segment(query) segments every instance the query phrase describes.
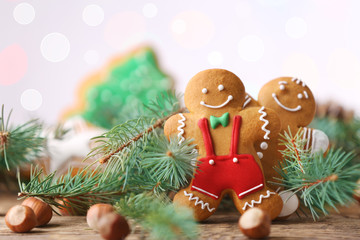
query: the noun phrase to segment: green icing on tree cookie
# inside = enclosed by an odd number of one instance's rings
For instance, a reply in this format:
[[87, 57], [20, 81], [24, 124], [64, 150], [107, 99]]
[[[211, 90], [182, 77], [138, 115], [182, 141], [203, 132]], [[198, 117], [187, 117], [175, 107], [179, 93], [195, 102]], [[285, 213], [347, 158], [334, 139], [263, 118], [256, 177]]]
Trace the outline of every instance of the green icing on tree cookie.
[[120, 62], [107, 71], [108, 73], [104, 80], [99, 84], [90, 88], [86, 95], [86, 105], [85, 110], [82, 115], [85, 119], [91, 123], [108, 129], [119, 123], [123, 122], [131, 118], [136, 117], [135, 114], [141, 112], [146, 104], [147, 104], [161, 93], [170, 89], [172, 83], [168, 77], [158, 68], [154, 53], [148, 48], [144, 48]]

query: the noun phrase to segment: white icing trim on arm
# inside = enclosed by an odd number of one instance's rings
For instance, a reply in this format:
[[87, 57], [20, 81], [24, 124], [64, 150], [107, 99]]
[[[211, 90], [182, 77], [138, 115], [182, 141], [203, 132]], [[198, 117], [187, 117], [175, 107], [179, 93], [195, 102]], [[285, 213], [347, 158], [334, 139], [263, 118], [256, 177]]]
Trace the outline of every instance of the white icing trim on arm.
[[180, 126], [178, 126], [177, 130], [179, 131], [178, 135], [177, 135], [180, 140], [179, 139], [179, 144], [180, 144], [186, 139], [183, 136], [184, 132], [185, 122], [186, 119], [185, 116], [181, 113], [178, 114], [182, 117], [180, 118], [182, 119], [178, 120], [178, 124], [179, 122]]
[[243, 103], [243, 108], [245, 108], [251, 101], [252, 99], [248, 96], [250, 95], [246, 95], [244, 105]]
[[253, 208], [255, 204], [261, 204], [263, 198], [269, 198], [271, 194], [275, 194], [277, 193], [271, 192], [268, 190], [267, 191], [267, 195], [265, 195], [265, 196], [261, 194], [258, 201], [253, 200], [252, 199], [250, 204], [247, 202], [245, 203], [243, 208], [241, 209], [244, 210], [247, 208], [248, 205], [250, 208]]
[[301, 106], [299, 104], [298, 106], [294, 108], [290, 108], [283, 105], [278, 99], [275, 93], [272, 93], [272, 96], [277, 104], [282, 108], [288, 111], [295, 112], [301, 110]]
[[208, 211], [211, 212], [215, 210], [215, 208], [211, 208], [209, 207], [209, 203], [204, 203], [201, 199], [199, 202], [199, 197], [193, 197], [193, 193], [187, 193], [184, 189], [184, 195], [188, 197], [189, 197], [189, 201], [195, 200], [195, 206], [196, 206], [200, 204], [201, 205], [201, 209], [203, 209], [207, 208]]
[[229, 95], [227, 100], [225, 102], [220, 105], [215, 106], [213, 105], [209, 105], [207, 104], [203, 101], [199, 102], [201, 103], [199, 104], [209, 108], [219, 108], [223, 107], [229, 103], [233, 98], [233, 96], [231, 95]]
[[264, 139], [268, 140], [271, 139], [267, 136], [270, 134], [270, 130], [266, 129], [266, 127], [269, 123], [270, 122], [263, 117], [266, 117], [267, 115], [268, 114], [264, 111], [265, 107], [261, 107], [261, 108], [258, 112], [261, 114], [259, 119], [264, 122], [263, 126], [261, 128], [265, 133], [264, 135]]

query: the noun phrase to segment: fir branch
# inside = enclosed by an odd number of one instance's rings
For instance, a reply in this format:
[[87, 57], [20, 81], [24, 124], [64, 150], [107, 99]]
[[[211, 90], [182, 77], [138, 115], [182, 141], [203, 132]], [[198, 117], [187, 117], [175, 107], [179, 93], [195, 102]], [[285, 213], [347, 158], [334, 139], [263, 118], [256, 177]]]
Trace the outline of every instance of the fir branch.
[[165, 195], [155, 197], [150, 194], [143, 194], [145, 193], [136, 195], [132, 194], [123, 198], [116, 204], [116, 208], [119, 213], [134, 220], [150, 233], [150, 239], [162, 239], [166, 240], [175, 239], [197, 239], [197, 232], [196, 223], [193, 218], [191, 210], [182, 207], [173, 205]]
[[20, 198], [29, 197], [37, 197], [54, 206], [67, 209], [70, 207], [76, 209], [76, 212], [83, 214], [87, 212], [88, 207], [96, 203], [103, 202], [113, 203], [123, 192], [119, 190], [121, 187], [118, 174], [108, 170], [107, 166], [104, 171], [99, 165], [97, 168], [93, 169], [88, 168], [80, 169], [76, 175], [72, 176], [72, 169], [70, 168], [67, 174], [58, 177], [55, 171], [46, 176], [42, 174], [42, 170], [36, 167], [31, 173], [30, 181], [26, 184], [19, 182], [20, 191], [18, 195]]
[[[77, 203], [74, 207], [79, 212], [84, 213], [89, 206], [98, 202], [113, 202], [117, 200], [119, 196], [128, 192], [138, 194], [146, 192], [150, 192], [156, 195], [178, 190], [179, 188], [187, 183], [187, 179], [191, 178], [195, 168], [194, 158], [197, 156], [194, 152], [194, 146], [188, 141], [178, 144], [177, 139], [173, 141], [168, 142], [163, 134], [157, 133], [150, 137], [139, 140], [136, 145], [132, 145], [105, 164], [100, 165], [96, 168], [92, 170], [90, 165], [86, 168], [79, 171], [75, 176], [71, 176], [71, 168], [66, 175], [58, 177], [55, 172], [45, 176], [42, 175], [42, 171], [36, 168], [32, 172], [29, 183], [25, 184], [19, 183], [20, 189], [20, 197], [36, 196], [53, 205], [67, 208], [66, 204], [59, 204], [59, 200], [66, 200], [70, 199]], [[157, 164], [157, 159], [152, 157], [158, 154], [161, 150], [165, 152], [171, 151], [174, 153], [174, 157], [170, 159], [166, 158], [161, 159], [161, 163], [168, 166], [155, 171]], [[153, 148], [156, 145], [159, 149]], [[149, 162], [154, 160], [154, 164]], [[168, 159], [169, 163], [165, 162]]]
[[36, 120], [32, 120], [24, 124], [14, 127], [9, 126], [10, 119], [12, 111], [11, 110], [8, 116], [5, 120], [4, 111], [4, 106], [2, 106], [2, 110], [0, 120], [0, 170], [5, 168], [8, 170], [12, 169], [24, 163], [30, 162], [40, 156], [44, 148], [44, 138], [40, 137], [42, 127], [40, 123]]
[[176, 114], [185, 112], [186, 108], [181, 108], [177, 97], [174, 92], [169, 92], [158, 97], [147, 106], [148, 112], [146, 116], [140, 116], [139, 118], [131, 120], [116, 126], [106, 133], [101, 136], [94, 138], [99, 145], [91, 151], [87, 158], [101, 155], [102, 156], [99, 160], [100, 163], [105, 163], [114, 157], [115, 159], [117, 154], [151, 133], [154, 129], [161, 128], [167, 119]]
[[[278, 179], [281, 183], [274, 183], [293, 191], [297, 194], [305, 206], [309, 208], [314, 220], [318, 219], [321, 213], [327, 215], [329, 207], [337, 210], [337, 206], [342, 205], [346, 205], [353, 200], [353, 195], [357, 185], [355, 181], [360, 175], [360, 164], [355, 165], [348, 167], [348, 163], [356, 156], [352, 153], [347, 153], [340, 149], [336, 150], [332, 149], [328, 152], [326, 156], [320, 153], [315, 155], [306, 150], [299, 150], [297, 154], [294, 150], [292, 140], [295, 140], [296, 147], [302, 146], [300, 135], [302, 133], [299, 131], [294, 138], [289, 134], [284, 134], [283, 144], [287, 147], [282, 152], [284, 158], [277, 170], [283, 179]], [[301, 159], [301, 168], [297, 160], [297, 159]], [[299, 149], [304, 149], [300, 147]]]

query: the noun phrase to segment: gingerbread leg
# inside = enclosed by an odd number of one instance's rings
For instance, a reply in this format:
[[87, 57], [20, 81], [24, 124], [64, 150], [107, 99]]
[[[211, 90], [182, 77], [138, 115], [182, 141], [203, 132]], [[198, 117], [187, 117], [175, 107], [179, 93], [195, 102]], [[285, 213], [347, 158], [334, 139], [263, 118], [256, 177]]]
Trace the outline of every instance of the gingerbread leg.
[[263, 209], [263, 210], [268, 212], [272, 220], [276, 218], [280, 213], [282, 209], [283, 206], [283, 202], [281, 198], [276, 192], [271, 189], [267, 187], [264, 187], [263, 189], [259, 191], [249, 195], [241, 199], [240, 200], [235, 192], [234, 191], [231, 195], [232, 198], [236, 207], [241, 214], [245, 212], [247, 210], [253, 207], [257, 207]]
[[219, 205], [221, 201], [222, 197], [220, 197], [216, 200], [206, 195], [196, 191], [192, 191], [190, 186], [188, 186], [188, 187], [179, 191], [175, 196], [173, 202], [178, 205], [187, 207], [193, 210], [194, 219], [197, 221], [202, 221], [206, 219], [212, 215], [215, 212]]

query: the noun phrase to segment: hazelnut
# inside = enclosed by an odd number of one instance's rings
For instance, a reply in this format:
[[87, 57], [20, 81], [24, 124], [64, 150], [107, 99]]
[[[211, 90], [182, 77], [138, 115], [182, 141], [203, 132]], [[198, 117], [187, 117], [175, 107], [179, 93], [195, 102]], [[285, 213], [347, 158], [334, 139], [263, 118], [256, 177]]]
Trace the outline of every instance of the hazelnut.
[[279, 195], [282, 199], [283, 203], [283, 207], [280, 213], [277, 218], [279, 220], [284, 220], [291, 216], [295, 211], [299, 208], [300, 202], [296, 194], [295, 194], [291, 191], [281, 191], [279, 194]]
[[103, 216], [109, 213], [114, 212], [114, 210], [113, 206], [109, 204], [104, 204], [100, 203], [92, 206], [91, 206], [87, 212], [87, 214], [86, 219], [89, 226], [90, 227], [94, 230], [98, 231], [99, 229], [98, 224], [102, 216]]
[[30, 197], [30, 198], [25, 199], [22, 204], [23, 206], [27, 206], [31, 208], [34, 212], [37, 220], [37, 225], [35, 226], [41, 226], [45, 225], [51, 220], [53, 213], [52, 214], [52, 209], [49, 204], [48, 204], [41, 200], [34, 197]]
[[250, 238], [263, 238], [267, 237], [270, 233], [271, 218], [270, 217], [268, 213], [263, 210], [259, 208], [252, 208], [248, 210], [240, 217], [240, 218], [238, 223], [239, 227], [243, 234]]
[[5, 217], [5, 222], [9, 229], [13, 231], [14, 232], [21, 233], [28, 232], [35, 227], [37, 223], [35, 214], [33, 210], [30, 207], [21, 205], [17, 205], [13, 207], [7, 212], [7, 213]]
[[114, 212], [105, 215], [100, 219], [99, 224], [99, 231], [102, 237], [107, 240], [120, 240], [125, 239], [125, 238], [130, 232], [130, 228], [128, 224], [126, 219], [122, 216]]

